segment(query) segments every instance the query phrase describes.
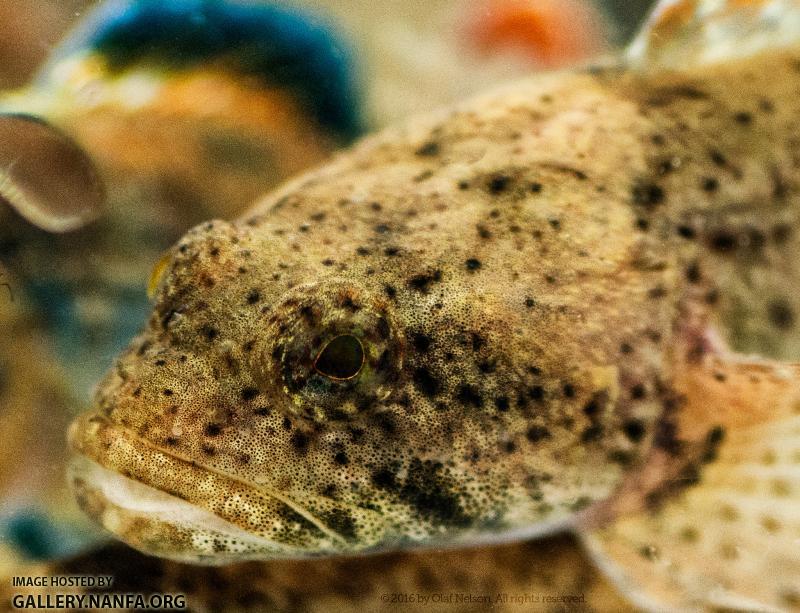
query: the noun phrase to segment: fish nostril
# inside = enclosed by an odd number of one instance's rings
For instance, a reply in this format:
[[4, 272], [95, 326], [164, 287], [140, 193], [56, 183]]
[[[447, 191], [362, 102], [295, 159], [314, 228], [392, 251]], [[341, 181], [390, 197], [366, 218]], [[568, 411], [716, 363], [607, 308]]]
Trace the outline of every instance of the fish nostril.
[[352, 379], [360, 373], [364, 362], [364, 349], [360, 340], [352, 335], [346, 334], [338, 336], [329, 342], [320, 352], [316, 358], [314, 364], [315, 370], [324, 376], [337, 380], [345, 380]]

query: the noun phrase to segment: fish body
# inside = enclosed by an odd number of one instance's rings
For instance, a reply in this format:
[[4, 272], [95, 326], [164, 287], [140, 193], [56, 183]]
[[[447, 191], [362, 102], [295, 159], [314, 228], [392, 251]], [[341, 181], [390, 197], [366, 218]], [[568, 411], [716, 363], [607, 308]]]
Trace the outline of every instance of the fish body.
[[[568, 530], [577, 533], [592, 558], [636, 606], [656, 610], [796, 610], [800, 562], [796, 550], [799, 480], [796, 462], [798, 376], [796, 339], [796, 244], [798, 65], [796, 2], [684, 2], [663, 2], [623, 64], [529, 79], [379, 133], [270, 194], [238, 220], [203, 222], [179, 240], [153, 272], [154, 308], [146, 326], [99, 386], [94, 406], [70, 428], [72, 486], [82, 509], [125, 542], [146, 553], [191, 564], [224, 565], [235, 562], [375, 553], [429, 547], [503, 551], [504, 543]], [[741, 54], [730, 42], [731, 32], [741, 33]]]
[[[180, 240], [154, 278], [155, 306], [148, 324], [100, 386], [95, 406], [71, 428], [73, 484], [81, 506], [126, 542], [151, 554], [198, 563], [355, 553], [421, 546], [470, 546], [536, 536], [566, 527], [581, 532], [604, 567], [643, 606], [699, 607], [711, 603], [791, 609], [800, 560], [779, 536], [750, 527], [744, 555], [724, 555], [708, 567], [702, 548], [676, 558], [674, 530], [695, 530], [704, 546], [723, 551], [729, 538], [712, 510], [725, 492], [735, 512], [765, 513], [781, 499], [789, 523], [796, 513], [797, 472], [786, 453], [796, 439], [794, 366], [735, 357], [730, 347], [782, 359], [798, 354], [794, 327], [796, 140], [799, 48], [790, 44], [676, 70], [667, 65], [652, 71], [612, 67], [531, 78], [374, 136], [266, 197], [240, 220], [200, 224]], [[753, 473], [749, 458], [769, 430], [773, 463], [752, 478], [774, 487], [755, 501], [720, 475]], [[716, 16], [702, 3], [672, 3], [682, 32]], [[743, 558], [764, 577], [746, 594], [738, 590]], [[776, 3], [753, 3], [738, 19], [754, 19]]]

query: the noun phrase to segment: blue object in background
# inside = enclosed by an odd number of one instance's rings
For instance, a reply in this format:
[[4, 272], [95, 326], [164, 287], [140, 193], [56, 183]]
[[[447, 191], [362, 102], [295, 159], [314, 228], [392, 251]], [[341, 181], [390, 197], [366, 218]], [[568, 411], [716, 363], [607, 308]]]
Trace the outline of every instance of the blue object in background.
[[146, 63], [176, 70], [186, 69], [206, 64], [258, 78], [268, 85], [290, 90], [318, 122], [347, 142], [362, 132], [361, 98], [350, 51], [331, 26], [317, 17], [287, 6], [239, 3], [232, 0], [134, 0], [109, 2], [94, 13], [55, 54], [61, 57], [82, 49], [93, 49], [105, 56], [112, 71], [121, 71], [138, 64]]
[[74, 529], [51, 520], [47, 515], [36, 509], [19, 509], [11, 515], [0, 520], [0, 540], [5, 541], [24, 557], [29, 560], [45, 560], [77, 553], [85, 546], [86, 537], [78, 534]]

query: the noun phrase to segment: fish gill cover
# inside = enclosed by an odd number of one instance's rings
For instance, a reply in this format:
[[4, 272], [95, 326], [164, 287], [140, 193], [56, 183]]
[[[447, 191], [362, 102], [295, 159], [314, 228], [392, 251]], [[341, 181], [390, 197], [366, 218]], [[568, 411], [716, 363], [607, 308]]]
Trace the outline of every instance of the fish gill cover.
[[331, 26], [318, 16], [304, 13], [297, 9], [273, 5], [250, 5], [218, 0], [137, 0], [111, 3], [99, 10], [90, 27], [82, 29], [68, 44], [67, 48], [92, 48], [106, 57], [110, 72], [121, 72], [137, 64], [150, 63], [176, 70], [190, 69], [201, 64], [212, 63], [222, 68], [261, 79], [268, 84], [289, 89], [321, 124], [331, 129], [344, 140], [352, 140], [361, 132], [360, 95], [350, 51]]

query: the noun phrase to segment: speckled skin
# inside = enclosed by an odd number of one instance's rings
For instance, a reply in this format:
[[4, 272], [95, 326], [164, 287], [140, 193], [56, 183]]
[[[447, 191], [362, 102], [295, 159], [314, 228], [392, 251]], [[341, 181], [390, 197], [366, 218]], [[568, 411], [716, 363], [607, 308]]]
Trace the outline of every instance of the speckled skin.
[[[130, 544], [164, 556], [215, 564], [240, 559], [370, 550], [418, 543], [475, 542], [538, 532], [576, 520], [582, 510], [609, 497], [652, 448], [674, 444], [676, 355], [703, 348], [698, 331], [714, 325], [723, 335], [777, 357], [795, 352], [793, 263], [797, 144], [791, 135], [797, 115], [798, 52], [770, 52], [747, 60], [676, 74], [641, 75], [612, 70], [534, 78], [372, 138], [270, 196], [237, 223], [211, 222], [195, 228], [175, 246], [149, 324], [101, 385], [95, 408], [74, 423], [70, 438], [74, 451], [114, 471], [205, 509], [242, 530], [223, 533], [133, 513], [110, 501], [79, 469], [72, 478], [82, 506]], [[367, 357], [359, 376], [344, 383], [315, 372], [312, 361], [329, 340], [344, 333], [360, 337]]]

